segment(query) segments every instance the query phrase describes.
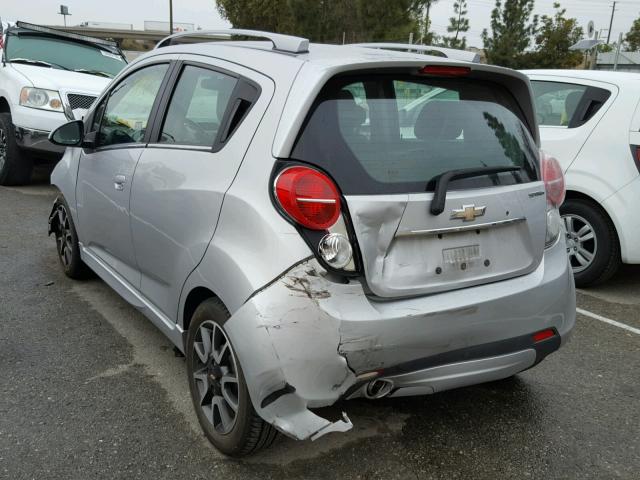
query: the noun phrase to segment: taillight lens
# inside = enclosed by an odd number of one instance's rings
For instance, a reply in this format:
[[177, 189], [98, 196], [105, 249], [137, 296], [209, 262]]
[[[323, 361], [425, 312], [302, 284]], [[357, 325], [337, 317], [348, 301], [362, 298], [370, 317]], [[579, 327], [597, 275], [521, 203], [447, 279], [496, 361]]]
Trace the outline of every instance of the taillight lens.
[[557, 159], [541, 151], [541, 159], [542, 175], [547, 195], [547, 200], [554, 206], [558, 207], [564, 202], [566, 191], [563, 171]]
[[275, 194], [282, 209], [295, 221], [302, 226], [314, 230], [325, 230], [335, 224], [340, 215], [340, 196], [337, 188], [331, 179], [324, 174], [314, 169], [300, 166], [293, 166], [282, 171], [277, 178], [275, 184]]
[[640, 172], [640, 146], [634, 145], [631, 146], [631, 147], [635, 162], [639, 172]]

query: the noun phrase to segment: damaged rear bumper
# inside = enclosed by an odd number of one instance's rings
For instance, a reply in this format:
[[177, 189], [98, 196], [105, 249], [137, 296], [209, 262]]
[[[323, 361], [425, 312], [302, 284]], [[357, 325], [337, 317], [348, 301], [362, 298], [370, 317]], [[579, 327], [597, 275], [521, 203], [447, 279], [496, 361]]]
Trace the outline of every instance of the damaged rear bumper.
[[[315, 259], [299, 264], [279, 279], [255, 294], [224, 325], [240, 360], [255, 409], [262, 418], [284, 433], [298, 439], [316, 438], [332, 431], [345, 431], [351, 428], [348, 417], [334, 423], [317, 415], [309, 409], [331, 405], [341, 398], [353, 398], [364, 394], [364, 388], [373, 378], [388, 379], [392, 385], [390, 396], [419, 395], [505, 378], [535, 365], [565, 341], [575, 323], [575, 289], [563, 246], [558, 245], [545, 253], [545, 259], [533, 273], [511, 280], [416, 298], [382, 302], [367, 297], [359, 281], [352, 280], [347, 283], [332, 281]], [[554, 329], [556, 336], [537, 345], [532, 344], [531, 334], [544, 329]]]

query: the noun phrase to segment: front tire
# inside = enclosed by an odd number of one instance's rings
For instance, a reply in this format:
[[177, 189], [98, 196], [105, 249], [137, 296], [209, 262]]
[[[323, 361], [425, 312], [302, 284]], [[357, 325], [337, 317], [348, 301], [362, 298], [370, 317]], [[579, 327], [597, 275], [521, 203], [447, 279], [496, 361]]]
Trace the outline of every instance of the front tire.
[[188, 332], [186, 348], [186, 359], [190, 392], [199, 422], [209, 441], [221, 452], [232, 457], [242, 457], [256, 452], [271, 445], [278, 432], [257, 414], [252, 404], [242, 370], [232, 345], [224, 329], [224, 325], [230, 316], [225, 306], [218, 299], [212, 298], [203, 302], [194, 312]]
[[30, 183], [33, 167], [33, 161], [31, 157], [23, 152], [19, 147], [16, 141], [15, 133], [10, 113], [0, 113], [0, 185], [6, 186], [15, 185], [22, 185]]
[[63, 268], [65, 275], [73, 279], [83, 279], [90, 275], [90, 270], [82, 260], [80, 254], [78, 235], [70, 211], [69, 206], [63, 198], [59, 198], [56, 202], [54, 215], [56, 224], [53, 232], [55, 236], [58, 258]]
[[621, 265], [620, 246], [615, 228], [611, 220], [600, 206], [591, 201], [583, 199], [569, 199], [559, 208], [565, 224], [567, 239], [567, 248], [577, 287], [593, 286], [609, 280], [617, 271]]

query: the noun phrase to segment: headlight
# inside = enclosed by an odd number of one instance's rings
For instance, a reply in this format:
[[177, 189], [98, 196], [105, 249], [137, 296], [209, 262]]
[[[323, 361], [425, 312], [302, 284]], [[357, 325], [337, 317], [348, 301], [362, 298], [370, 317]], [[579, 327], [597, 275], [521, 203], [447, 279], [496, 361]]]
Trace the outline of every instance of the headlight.
[[559, 212], [558, 208], [549, 204], [547, 206], [546, 221], [547, 225], [546, 232], [545, 248], [549, 248], [555, 244], [562, 230], [562, 219]]
[[52, 111], [63, 112], [63, 108], [60, 96], [57, 91], [43, 89], [31, 87], [25, 87], [21, 90], [20, 97], [20, 105], [27, 107]]

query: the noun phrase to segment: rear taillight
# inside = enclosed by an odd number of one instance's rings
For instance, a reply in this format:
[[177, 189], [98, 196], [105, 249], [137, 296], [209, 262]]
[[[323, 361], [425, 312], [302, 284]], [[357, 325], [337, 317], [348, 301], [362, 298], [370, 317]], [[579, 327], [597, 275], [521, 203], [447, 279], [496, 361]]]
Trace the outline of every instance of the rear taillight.
[[301, 166], [295, 166], [284, 169], [277, 177], [275, 183], [275, 192], [277, 200], [284, 211], [290, 218], [302, 226], [312, 230], [326, 230], [337, 222], [340, 216], [340, 196], [337, 188], [334, 183], [329, 177], [317, 170]]
[[566, 191], [563, 171], [557, 159], [541, 151], [541, 159], [542, 175], [545, 186], [547, 197], [547, 199], [551, 205], [558, 207], [564, 202]]
[[639, 172], [640, 172], [640, 146], [636, 145], [631, 145], [632, 152], [636, 166], [637, 167]]
[[470, 67], [455, 66], [439, 65], [428, 65], [419, 70], [420, 74], [441, 76], [450, 77], [458, 77], [467, 76], [472, 72]]

